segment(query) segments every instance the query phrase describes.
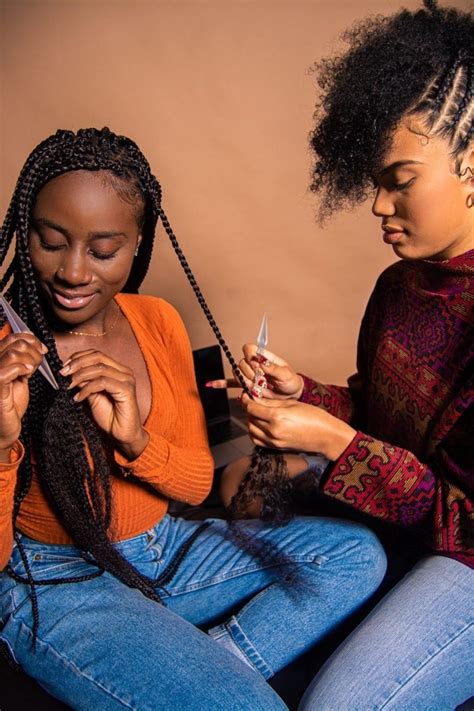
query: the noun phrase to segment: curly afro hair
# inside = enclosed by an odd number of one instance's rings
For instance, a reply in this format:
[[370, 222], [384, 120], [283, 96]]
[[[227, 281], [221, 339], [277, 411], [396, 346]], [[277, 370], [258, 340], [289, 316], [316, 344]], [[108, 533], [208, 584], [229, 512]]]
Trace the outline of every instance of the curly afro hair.
[[349, 50], [340, 55], [322, 60], [314, 65], [322, 93], [315, 112], [316, 125], [310, 136], [310, 143], [315, 155], [310, 189], [321, 194], [319, 218], [323, 220], [336, 210], [352, 207], [366, 199], [373, 186], [373, 180], [390, 145], [394, 130], [405, 115], [411, 113], [421, 117], [428, 133], [440, 135], [449, 141], [453, 158], [458, 160], [469, 145], [474, 133], [473, 89], [474, 63], [474, 18], [472, 14], [451, 8], [439, 8], [434, 0], [424, 0], [424, 7], [414, 12], [403, 10], [389, 17], [378, 16], [362, 20], [341, 36], [349, 45]]

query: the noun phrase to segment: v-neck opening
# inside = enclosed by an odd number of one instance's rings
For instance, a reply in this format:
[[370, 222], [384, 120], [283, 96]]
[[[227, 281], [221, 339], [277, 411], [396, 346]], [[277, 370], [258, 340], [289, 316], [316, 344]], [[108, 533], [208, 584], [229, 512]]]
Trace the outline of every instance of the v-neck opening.
[[150, 406], [149, 411], [142, 426], [146, 426], [153, 412], [155, 401], [154, 383], [151, 376], [150, 367], [145, 346], [140, 336], [137, 332], [135, 326], [130, 319], [127, 311], [127, 307], [118, 302], [124, 294], [120, 293], [114, 297], [114, 300], [123, 315], [127, 321], [134, 336], [139, 349], [142, 355], [145, 365], [150, 385]]

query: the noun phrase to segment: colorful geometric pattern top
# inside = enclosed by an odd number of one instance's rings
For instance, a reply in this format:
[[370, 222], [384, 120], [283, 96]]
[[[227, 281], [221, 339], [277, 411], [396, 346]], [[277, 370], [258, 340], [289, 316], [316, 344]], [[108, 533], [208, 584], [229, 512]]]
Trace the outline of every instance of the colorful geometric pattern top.
[[358, 343], [357, 374], [348, 379], [348, 387], [323, 385], [306, 377], [301, 401], [321, 407], [353, 425], [358, 431], [352, 442], [327, 472], [322, 483], [323, 493], [369, 514], [410, 528], [434, 550], [474, 566], [473, 490], [474, 486], [474, 249], [465, 254], [444, 262], [422, 261], [400, 261], [386, 269], [379, 278], [370, 299], [363, 319]]

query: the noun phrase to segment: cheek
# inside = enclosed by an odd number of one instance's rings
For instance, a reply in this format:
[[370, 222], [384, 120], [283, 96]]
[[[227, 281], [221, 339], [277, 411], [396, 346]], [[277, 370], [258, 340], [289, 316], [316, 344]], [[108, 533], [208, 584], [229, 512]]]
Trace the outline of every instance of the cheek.
[[412, 193], [410, 204], [407, 208], [408, 216], [418, 228], [422, 227], [424, 233], [433, 237], [440, 234], [446, 237], [446, 232], [452, 230], [462, 217], [462, 205], [459, 198], [459, 191], [455, 189], [451, 181], [440, 184], [434, 184]]
[[29, 249], [29, 256], [34, 272], [40, 278], [48, 276], [53, 273], [56, 267], [55, 263], [56, 261], [55, 253], [47, 253], [34, 247], [31, 243]]
[[106, 284], [113, 286], [125, 284], [133, 264], [133, 258], [121, 256], [108, 261], [106, 259], [104, 262], [96, 264], [96, 266], [92, 265], [92, 269], [100, 280]]

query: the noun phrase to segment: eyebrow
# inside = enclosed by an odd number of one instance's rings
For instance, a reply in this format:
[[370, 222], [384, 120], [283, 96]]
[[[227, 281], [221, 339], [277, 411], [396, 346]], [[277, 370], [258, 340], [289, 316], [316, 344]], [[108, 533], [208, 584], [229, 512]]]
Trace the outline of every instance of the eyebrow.
[[[40, 226], [45, 226], [61, 233], [66, 237], [70, 237], [70, 232], [65, 228], [51, 220], [44, 218], [33, 218], [34, 223]], [[112, 230], [104, 230], [106, 231], [88, 232], [88, 239], [103, 239], [117, 237], [128, 237], [124, 232]]]
[[410, 160], [399, 160], [387, 166], [380, 171], [379, 175], [384, 175], [392, 170], [409, 165], [417, 165], [424, 164], [420, 161]]

